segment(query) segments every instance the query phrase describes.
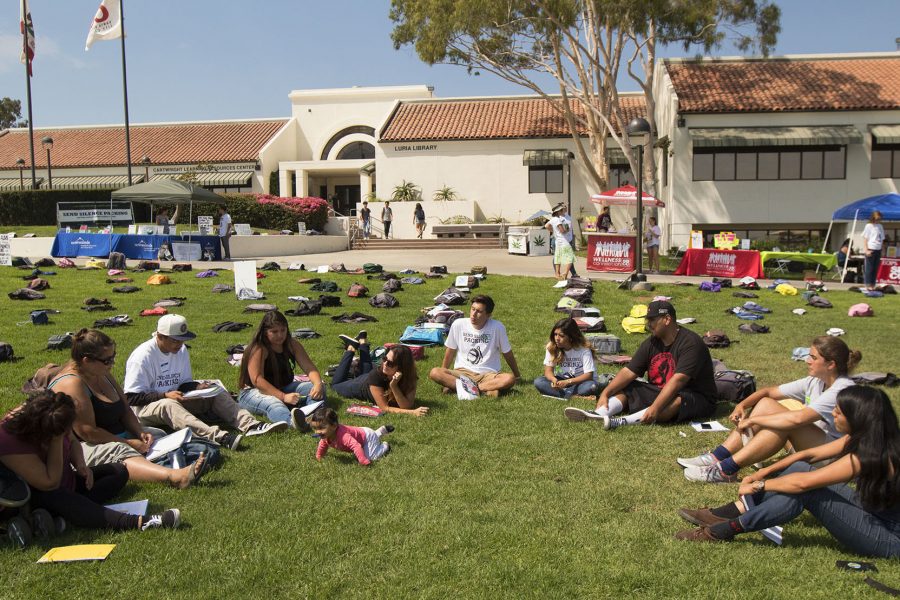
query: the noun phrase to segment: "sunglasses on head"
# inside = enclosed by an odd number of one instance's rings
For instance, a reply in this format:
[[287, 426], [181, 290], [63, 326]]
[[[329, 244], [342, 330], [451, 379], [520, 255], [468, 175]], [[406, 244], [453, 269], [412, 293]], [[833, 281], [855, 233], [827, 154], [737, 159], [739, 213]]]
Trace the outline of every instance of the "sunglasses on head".
[[115, 352], [114, 354], [109, 357], [104, 359], [97, 357], [90, 357], [96, 361], [102, 363], [107, 366], [110, 366], [114, 364], [116, 356]]

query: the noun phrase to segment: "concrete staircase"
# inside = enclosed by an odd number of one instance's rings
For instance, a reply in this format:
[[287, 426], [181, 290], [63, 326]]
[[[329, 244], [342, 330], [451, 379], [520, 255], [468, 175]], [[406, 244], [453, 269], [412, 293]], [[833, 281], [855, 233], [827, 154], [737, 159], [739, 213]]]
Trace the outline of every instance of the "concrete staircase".
[[367, 240], [359, 238], [353, 241], [353, 250], [397, 250], [404, 249], [417, 250], [454, 249], [458, 250], [467, 249], [493, 249], [505, 247], [498, 238], [449, 238], [427, 239], [371, 239]]

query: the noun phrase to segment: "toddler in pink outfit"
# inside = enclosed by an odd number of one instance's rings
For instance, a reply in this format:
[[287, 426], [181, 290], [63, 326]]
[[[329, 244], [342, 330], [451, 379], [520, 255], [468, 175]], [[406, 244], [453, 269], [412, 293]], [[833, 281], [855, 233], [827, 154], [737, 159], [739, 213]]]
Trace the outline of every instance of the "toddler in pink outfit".
[[376, 430], [366, 427], [357, 427], [338, 424], [338, 414], [331, 408], [318, 409], [306, 419], [311, 428], [321, 438], [316, 451], [316, 459], [321, 461], [331, 446], [342, 451], [353, 453], [360, 464], [365, 466], [382, 457], [390, 450], [390, 446], [385, 442], [381, 442], [381, 437], [395, 430], [392, 425], [385, 425]]

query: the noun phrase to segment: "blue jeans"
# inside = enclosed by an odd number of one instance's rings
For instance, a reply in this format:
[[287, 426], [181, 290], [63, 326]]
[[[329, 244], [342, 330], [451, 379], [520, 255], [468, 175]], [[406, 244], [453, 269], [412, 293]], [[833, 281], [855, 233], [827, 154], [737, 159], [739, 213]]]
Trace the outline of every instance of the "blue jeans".
[[365, 239], [369, 239], [371, 232], [371, 221], [368, 219], [364, 219], [362, 222], [362, 231]]
[[[846, 484], [837, 484], [797, 494], [765, 493], [753, 496], [758, 504], [738, 518], [745, 531], [759, 531], [775, 525], [782, 525], [794, 519], [806, 509], [845, 547], [857, 554], [889, 558], [900, 556], [900, 523], [883, 518], [862, 508], [856, 491]], [[789, 466], [782, 474], [809, 472], [814, 468], [807, 463], [800, 461]]]
[[336, 393], [346, 398], [372, 402], [373, 399], [367, 382], [373, 367], [368, 343], [359, 345], [360, 360], [359, 365], [360, 374], [356, 377], [351, 379], [349, 373], [355, 353], [349, 350], [345, 351], [338, 366], [333, 375], [331, 386]]
[[[276, 397], [262, 393], [257, 388], [245, 388], [238, 394], [238, 405], [255, 415], [264, 415], [272, 422], [284, 422], [291, 423], [291, 411], [293, 407], [286, 404]], [[302, 397], [296, 406], [304, 406], [316, 401], [308, 396], [314, 386], [312, 382], [299, 382], [293, 381], [280, 390], [285, 393], [297, 393]]]
[[585, 381], [573, 386], [569, 386], [565, 388], [554, 388], [546, 377], [540, 376], [533, 381], [534, 385], [540, 393], [551, 396], [563, 399], [571, 398], [573, 395], [586, 396], [591, 396], [596, 395], [598, 388], [597, 382], [594, 380]]
[[866, 286], [870, 287], [874, 287], [876, 283], [878, 266], [879, 266], [881, 255], [881, 250], [872, 250], [870, 254], [865, 257], [864, 268], [864, 281]]

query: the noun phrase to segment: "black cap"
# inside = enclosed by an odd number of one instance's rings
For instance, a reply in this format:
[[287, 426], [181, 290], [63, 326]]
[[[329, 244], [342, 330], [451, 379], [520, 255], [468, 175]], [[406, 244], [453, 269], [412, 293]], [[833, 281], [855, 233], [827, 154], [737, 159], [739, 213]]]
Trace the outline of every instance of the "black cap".
[[670, 303], [666, 301], [653, 301], [648, 305], [647, 318], [654, 318], [662, 316], [670, 316], [675, 319], [676, 312], [674, 306]]

